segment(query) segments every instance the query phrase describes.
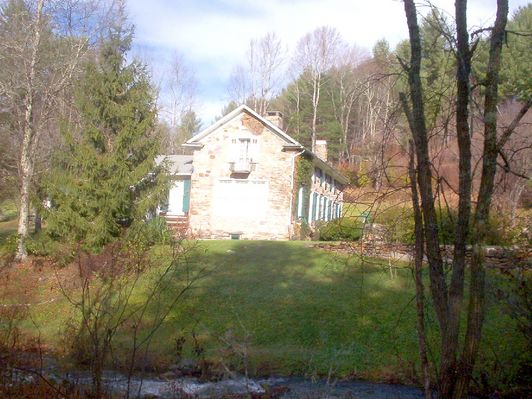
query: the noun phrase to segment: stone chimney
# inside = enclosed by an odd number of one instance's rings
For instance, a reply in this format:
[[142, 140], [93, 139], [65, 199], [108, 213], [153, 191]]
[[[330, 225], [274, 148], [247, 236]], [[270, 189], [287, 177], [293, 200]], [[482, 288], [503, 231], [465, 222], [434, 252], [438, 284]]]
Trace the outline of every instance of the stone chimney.
[[317, 156], [324, 161], [327, 162], [327, 158], [328, 154], [327, 149], [327, 141], [325, 140], [316, 140], [315, 145], [315, 151], [314, 151]]
[[282, 130], [283, 128], [283, 116], [281, 112], [279, 111], [267, 111], [265, 118], [267, 120]]

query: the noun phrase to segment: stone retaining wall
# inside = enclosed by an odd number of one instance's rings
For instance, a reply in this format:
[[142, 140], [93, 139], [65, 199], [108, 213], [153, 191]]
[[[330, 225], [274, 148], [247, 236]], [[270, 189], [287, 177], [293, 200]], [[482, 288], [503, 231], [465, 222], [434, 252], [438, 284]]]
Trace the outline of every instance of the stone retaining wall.
[[[311, 243], [313, 247], [344, 254], [352, 254], [360, 256], [374, 257], [398, 261], [411, 262], [413, 259], [414, 246], [402, 244], [375, 244], [368, 242], [360, 241], [362, 242], [338, 243]], [[484, 253], [487, 267], [498, 268], [525, 268], [532, 269], [532, 248], [485, 246]], [[444, 259], [448, 261], [452, 260], [453, 245], [442, 246]], [[467, 259], [471, 254], [471, 246], [467, 247]]]

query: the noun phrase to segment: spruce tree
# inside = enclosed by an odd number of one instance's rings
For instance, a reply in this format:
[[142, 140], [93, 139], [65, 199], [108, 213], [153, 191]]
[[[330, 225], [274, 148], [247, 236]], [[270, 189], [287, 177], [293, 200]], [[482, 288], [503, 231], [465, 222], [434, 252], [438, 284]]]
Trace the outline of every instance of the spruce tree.
[[159, 141], [154, 128], [156, 120], [155, 96], [145, 65], [137, 61], [126, 63], [126, 55], [131, 43], [131, 33], [118, 28], [102, 46], [96, 61], [87, 63], [83, 76], [79, 83], [76, 96], [77, 121], [66, 124], [63, 132], [66, 147], [58, 157], [57, 167], [52, 172], [48, 192], [53, 203], [47, 215], [48, 230], [53, 236], [70, 241], [81, 242], [86, 249], [96, 251], [121, 234], [122, 230], [133, 223], [142, 221], [148, 210], [156, 205], [164, 188], [162, 176], [154, 173], [154, 161], [159, 149]]

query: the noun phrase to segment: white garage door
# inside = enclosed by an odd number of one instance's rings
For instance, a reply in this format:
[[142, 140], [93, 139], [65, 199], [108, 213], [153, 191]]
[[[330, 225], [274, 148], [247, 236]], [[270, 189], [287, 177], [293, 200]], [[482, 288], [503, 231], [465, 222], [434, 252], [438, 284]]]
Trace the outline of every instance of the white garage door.
[[212, 221], [213, 227], [230, 232], [245, 231], [253, 227], [251, 224], [264, 219], [266, 215], [268, 195], [268, 185], [266, 181], [258, 180], [223, 179], [217, 182], [213, 195], [213, 217]]

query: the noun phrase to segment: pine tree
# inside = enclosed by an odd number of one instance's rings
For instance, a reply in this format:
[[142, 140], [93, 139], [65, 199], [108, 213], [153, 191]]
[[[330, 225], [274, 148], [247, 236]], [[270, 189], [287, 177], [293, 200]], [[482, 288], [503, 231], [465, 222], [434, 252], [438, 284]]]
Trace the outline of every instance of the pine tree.
[[201, 121], [193, 110], [189, 109], [182, 114], [181, 118], [181, 122], [178, 127], [176, 137], [176, 144], [180, 145], [192, 138], [194, 134], [198, 133], [201, 128]]
[[118, 28], [102, 46], [97, 61], [89, 62], [77, 89], [76, 106], [79, 112], [79, 120], [75, 123], [69, 123], [63, 130], [66, 148], [58, 158], [57, 166], [51, 176], [48, 190], [53, 205], [47, 215], [48, 229], [53, 236], [70, 241], [74, 240], [82, 243], [86, 249], [97, 250], [120, 234], [124, 228], [142, 220], [150, 208], [155, 206], [164, 188], [162, 175], [154, 175], [154, 160], [159, 148], [159, 141], [155, 132], [156, 110], [154, 92], [145, 66], [137, 61], [126, 63], [126, 55], [131, 43], [131, 33]]
[[506, 44], [503, 48], [501, 77], [502, 85], [502, 94], [508, 98], [516, 98], [523, 103], [532, 101], [532, 42], [529, 37], [532, 31], [532, 3], [525, 6], [518, 8], [514, 14], [512, 19], [508, 24], [508, 32], [506, 38]]

